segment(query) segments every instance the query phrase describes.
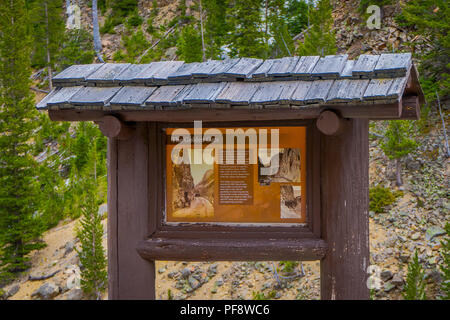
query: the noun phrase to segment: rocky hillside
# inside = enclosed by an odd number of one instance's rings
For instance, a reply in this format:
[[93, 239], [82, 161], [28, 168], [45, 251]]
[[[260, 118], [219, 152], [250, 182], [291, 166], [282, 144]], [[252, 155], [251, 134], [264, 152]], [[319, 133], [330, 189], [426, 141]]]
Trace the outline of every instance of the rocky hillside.
[[[445, 222], [450, 221], [449, 184], [450, 164], [444, 153], [442, 127], [437, 111], [432, 109], [429, 116], [427, 128], [418, 137], [420, 147], [403, 161], [404, 175], [404, 184], [400, 189], [395, 186], [395, 168], [380, 148], [380, 138], [386, 125], [383, 121], [372, 123], [370, 131], [374, 133], [370, 142], [370, 185], [386, 187], [401, 192], [401, 196], [381, 213], [370, 212], [370, 235], [371, 263], [379, 268], [382, 287], [374, 292], [374, 299], [400, 299], [410, 258], [417, 248], [419, 259], [426, 271], [428, 298], [433, 299], [439, 295], [438, 287], [442, 280], [438, 267], [443, 260], [440, 252]], [[194, 263], [157, 261], [157, 299], [320, 299], [320, 283], [319, 262], [202, 262]], [[65, 221], [44, 234], [44, 240], [47, 244], [46, 248], [32, 254], [32, 266], [29, 272], [4, 289], [3, 299], [83, 299], [79, 284], [79, 260], [74, 249], [77, 245], [74, 229], [79, 221]], [[393, 16], [400, 11], [399, 3], [383, 7], [383, 17], [380, 30], [369, 30], [364, 20], [357, 11], [358, 1], [337, 1], [333, 13], [339, 53], [348, 53], [352, 59], [362, 53], [376, 53], [403, 50], [412, 51], [406, 43], [417, 41], [408, 31], [396, 26]], [[121, 25], [115, 27], [116, 33], [102, 36], [104, 58], [111, 60], [114, 53], [122, 48], [121, 37], [125, 26]], [[159, 7], [154, 23], [160, 25], [170, 21], [177, 13], [178, 1], [158, 1]], [[144, 29], [153, 0], [141, 0], [139, 4], [139, 12], [144, 18]], [[82, 8], [82, 22], [87, 28], [91, 27], [87, 1], [80, 1]], [[175, 59], [175, 48], [168, 48], [164, 58]], [[100, 25], [106, 20], [104, 15], [100, 17]], [[148, 42], [153, 43], [157, 40], [149, 37]], [[419, 47], [414, 50], [427, 50]]]

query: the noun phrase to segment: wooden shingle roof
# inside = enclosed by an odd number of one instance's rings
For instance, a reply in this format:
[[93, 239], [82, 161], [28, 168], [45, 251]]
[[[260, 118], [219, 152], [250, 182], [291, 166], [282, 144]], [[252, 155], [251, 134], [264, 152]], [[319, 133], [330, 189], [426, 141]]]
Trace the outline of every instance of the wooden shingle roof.
[[[414, 96], [423, 101], [423, 95], [418, 82], [416, 70], [412, 62], [410, 53], [395, 54], [361, 55], [357, 60], [348, 60], [347, 55], [289, 57], [265, 60], [249, 58], [214, 60], [201, 63], [185, 63], [181, 61], [163, 61], [144, 64], [112, 63], [80, 65], [71, 66], [54, 77], [53, 82], [55, 89], [44, 98], [36, 107], [41, 110], [102, 111], [102, 114], [130, 111], [171, 111], [191, 109], [280, 109], [284, 111], [295, 109], [300, 118], [303, 111], [305, 115], [312, 115], [326, 108], [336, 109], [347, 117], [364, 117], [360, 110], [368, 110], [366, 118], [417, 118], [417, 110], [410, 110], [402, 113], [404, 97]], [[398, 112], [394, 111], [396, 104]]]

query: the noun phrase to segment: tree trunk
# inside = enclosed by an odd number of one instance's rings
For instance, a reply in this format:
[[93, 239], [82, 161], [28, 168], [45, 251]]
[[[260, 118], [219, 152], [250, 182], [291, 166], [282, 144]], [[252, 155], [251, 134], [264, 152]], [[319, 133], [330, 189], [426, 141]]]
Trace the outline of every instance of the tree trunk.
[[401, 163], [400, 159], [396, 159], [396, 185], [398, 186], [402, 186], [403, 182], [402, 184], [401, 171]]
[[200, 20], [201, 30], [202, 48], [202, 60], [204, 63], [205, 59], [205, 46], [204, 37], [203, 20], [203, 16], [202, 1], [200, 0], [199, 6], [200, 8]]
[[47, 61], [47, 65], [49, 81], [49, 90], [51, 91], [53, 88], [52, 82], [53, 74], [52, 76], [51, 58], [49, 44], [50, 41], [49, 36], [49, 25], [48, 10], [48, 6], [47, 2], [44, 2], [46, 29], [46, 41]]
[[92, 0], [92, 11], [93, 27], [93, 31], [94, 49], [96, 53], [97, 57], [100, 61], [100, 62], [104, 63], [104, 61], [101, 55], [102, 47], [99, 29], [98, 15], [97, 4], [97, 0]]

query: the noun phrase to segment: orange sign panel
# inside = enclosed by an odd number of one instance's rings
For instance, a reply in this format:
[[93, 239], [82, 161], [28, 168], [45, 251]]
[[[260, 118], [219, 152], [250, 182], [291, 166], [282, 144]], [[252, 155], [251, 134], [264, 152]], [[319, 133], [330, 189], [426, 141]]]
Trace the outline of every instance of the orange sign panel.
[[300, 224], [306, 222], [306, 127], [253, 127], [240, 129], [234, 128], [166, 128], [166, 222], [239, 223], [268, 224], [288, 223]]

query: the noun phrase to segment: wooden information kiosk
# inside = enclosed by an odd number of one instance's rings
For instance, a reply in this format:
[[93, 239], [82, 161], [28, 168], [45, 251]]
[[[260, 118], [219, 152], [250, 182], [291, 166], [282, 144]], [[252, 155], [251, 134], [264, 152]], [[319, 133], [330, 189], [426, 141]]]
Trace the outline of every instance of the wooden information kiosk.
[[47, 110], [53, 121], [95, 121], [108, 139], [108, 241], [109, 299], [155, 299], [155, 260], [205, 261], [248, 260], [321, 260], [321, 299], [369, 299], [367, 284], [369, 260], [368, 177], [369, 155], [368, 127], [369, 119], [417, 119], [423, 98], [416, 69], [408, 53], [397, 54], [361, 55], [357, 60], [349, 60], [347, 55], [290, 57], [266, 60], [245, 58], [197, 63], [166, 61], [142, 65], [124, 64], [96, 64], [71, 66], [53, 78], [54, 90], [36, 106], [41, 110]]

